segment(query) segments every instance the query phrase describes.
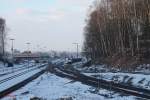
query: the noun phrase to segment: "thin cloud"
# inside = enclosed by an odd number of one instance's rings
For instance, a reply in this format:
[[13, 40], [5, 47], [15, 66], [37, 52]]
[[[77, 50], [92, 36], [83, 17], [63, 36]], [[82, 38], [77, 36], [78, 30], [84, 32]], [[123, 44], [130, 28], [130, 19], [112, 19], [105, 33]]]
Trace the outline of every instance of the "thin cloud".
[[20, 8], [16, 10], [16, 14], [18, 15], [22, 15], [27, 14], [31, 11], [30, 10], [22, 8]]
[[[24, 50], [24, 48], [23, 44], [27, 42], [28, 41], [32, 42], [33, 46], [37, 46], [36, 45], [41, 43], [51, 47], [48, 49], [63, 50], [68, 50], [69, 47], [71, 51], [75, 48], [72, 45], [72, 43], [77, 42], [81, 44], [82, 44], [83, 38], [83, 31], [84, 21], [86, 17], [87, 11], [93, 0], [56, 0], [53, 2], [48, 2], [48, 0], [26, 0], [4, 0], [5, 3], [3, 3], [4, 6], [8, 6], [9, 4], [9, 9], [5, 7], [2, 8], [6, 9], [5, 13], [0, 13], [5, 18], [7, 22], [7, 26], [11, 29], [11, 33], [16, 33], [15, 37], [16, 42], [15, 44], [16, 48], [18, 48], [22, 50]], [[12, 6], [11, 2], [12, 3], [14, 4]]]
[[30, 9], [18, 8], [18, 10], [17, 8], [15, 12], [16, 14], [17, 15], [18, 15], [22, 17], [24, 16], [25, 17], [28, 19], [33, 20], [38, 20], [36, 21], [40, 20], [38, 21], [44, 20], [42, 21], [46, 20], [44, 21], [50, 20], [59, 21], [57, 20], [62, 20], [65, 16], [65, 12], [61, 11], [54, 10], [44, 11], [34, 10]]

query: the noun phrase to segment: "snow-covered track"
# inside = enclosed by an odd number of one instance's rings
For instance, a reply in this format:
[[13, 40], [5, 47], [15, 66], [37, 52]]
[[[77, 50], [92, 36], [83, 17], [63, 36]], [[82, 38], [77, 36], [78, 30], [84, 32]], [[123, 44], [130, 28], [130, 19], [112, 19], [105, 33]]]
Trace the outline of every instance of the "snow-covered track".
[[[0, 77], [3, 77], [5, 75], [11, 74], [15, 72], [19, 72], [19, 71], [27, 69], [28, 67], [27, 66], [29, 65], [23, 65], [23, 66], [16, 68], [12, 68], [6, 72], [4, 72], [0, 74]], [[30, 68], [35, 66], [36, 65], [31, 65], [29, 66]]]
[[18, 67], [17, 65], [17, 68], [14, 64], [14, 67], [4, 67], [0, 69], [0, 73], [10, 71], [13, 69], [16, 69], [27, 66], [27, 64], [23, 64]]
[[[6, 96], [10, 93], [14, 91], [19, 89], [20, 88], [24, 86], [30, 82], [38, 77], [45, 72], [45, 67], [46, 69], [47, 64], [41, 64], [43, 65], [36, 66], [32, 68], [26, 70], [11, 76], [3, 79], [1, 80], [0, 81], [0, 88], [1, 86], [0, 91], [0, 98], [2, 98]], [[11, 83], [13, 84], [10, 84]]]
[[0, 92], [0, 99], [6, 96], [14, 91], [18, 90], [19, 89], [27, 84], [41, 75], [46, 71], [44, 70], [41, 71], [37, 73], [25, 80], [24, 80], [21, 82], [5, 90]]
[[[44, 67], [42, 66], [38, 66], [40, 67], [35, 67], [31, 69], [23, 71], [23, 72], [17, 74], [4, 79], [0, 80], [0, 84], [1, 84], [8, 81], [20, 76], [30, 72], [37, 69], [41, 67]], [[26, 67], [26, 69], [27, 69], [27, 68]]]
[[83, 82], [81, 83], [96, 87], [103, 88], [110, 90], [111, 90], [123, 93], [134, 96], [149, 100], [150, 100], [150, 90], [138, 88], [133, 86], [129, 86], [125, 84], [115, 83], [111, 81], [108, 81], [100, 79], [96, 79], [96, 78], [84, 75], [83, 74], [68, 70], [63, 69], [63, 67], [56, 67], [58, 68], [54, 68], [54, 73], [59, 76], [61, 77], [65, 77], [78, 81]]

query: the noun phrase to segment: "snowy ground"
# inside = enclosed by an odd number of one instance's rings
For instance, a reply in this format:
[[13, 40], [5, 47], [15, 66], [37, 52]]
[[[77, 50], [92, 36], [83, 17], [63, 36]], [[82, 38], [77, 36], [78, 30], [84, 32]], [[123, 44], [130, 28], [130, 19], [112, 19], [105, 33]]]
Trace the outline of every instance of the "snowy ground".
[[123, 85], [123, 83], [131, 86], [132, 85], [137, 87], [146, 89], [150, 89], [150, 75], [137, 74], [127, 73], [113, 73], [110, 72], [106, 73], [83, 73], [89, 76], [91, 76], [101, 79], [99, 78], [106, 80], [110, 81], [110, 80], [115, 82], [118, 83], [122, 83]]
[[[36, 65], [36, 66], [28, 68], [28, 67], [25, 69], [19, 71], [15, 71], [12, 73], [1, 76], [0, 77], [0, 91], [2, 91], [8, 88], [13, 86], [14, 85], [15, 85], [20, 82], [21, 82], [26, 79], [32, 76], [37, 73], [46, 68], [46, 67], [39, 68], [37, 67], [41, 65]], [[21, 73], [26, 73], [18, 77], [12, 78], [14, 79], [10, 79], [6, 81], [4, 80], [17, 75]]]
[[[150, 73], [149, 66], [150, 66], [149, 64], [145, 65], [141, 65], [138, 67], [137, 67], [136, 71], [132, 72], [123, 72], [118, 70], [112, 69], [111, 70], [105, 65], [93, 65], [89, 67], [86, 67], [82, 68], [82, 62], [77, 63], [73, 64], [73, 67], [77, 69], [83, 73], [89, 76], [91, 76], [101, 79], [99, 78], [110, 81], [114, 81], [114, 82], [123, 84], [123, 83], [128, 85], [132, 85], [138, 87], [146, 89], [149, 89], [150, 91]], [[148, 69], [146, 69], [143, 68], [147, 68]]]
[[2, 62], [0, 60], [0, 68], [2, 68], [4, 66]]
[[71, 80], [58, 77], [54, 75], [49, 73], [45, 73], [45, 74], [41, 76], [37, 79], [32, 82], [21, 89], [13, 93], [2, 99], [3, 100], [13, 100], [14, 97], [15, 99], [16, 100], [30, 100], [30, 98], [37, 97], [41, 98], [45, 100], [59, 100], [59, 98], [67, 97], [71, 97], [74, 100], [136, 100], [136, 98], [135, 97], [127, 96], [123, 96], [120, 94], [111, 92], [111, 96], [109, 91], [105, 90], [102, 89], [98, 90], [92, 87], [85, 85], [84, 85], [79, 82], [75, 82]]
[[[3, 76], [5, 74], [16, 72], [20, 70], [24, 69], [28, 67], [28, 64], [26, 63], [22, 64], [16, 64], [12, 67], [2, 67], [0, 70], [0, 76]], [[35, 63], [30, 63], [29, 66], [37, 65]]]
[[58, 58], [60, 59], [55, 59], [50, 62], [53, 64], [64, 63], [66, 60], [63, 58]]
[[111, 67], [107, 65], [103, 64], [105, 65], [93, 65], [86, 67], [83, 68], [82, 66], [84, 62], [77, 62], [79, 63], [74, 63], [73, 66], [74, 67], [78, 69], [79, 71], [87, 73], [91, 73], [95, 72], [93, 73], [98, 72], [119, 72], [128, 73], [141, 74], [150, 75], [150, 64], [145, 64], [137, 66], [137, 68], [133, 70], [124, 70], [113, 67]]

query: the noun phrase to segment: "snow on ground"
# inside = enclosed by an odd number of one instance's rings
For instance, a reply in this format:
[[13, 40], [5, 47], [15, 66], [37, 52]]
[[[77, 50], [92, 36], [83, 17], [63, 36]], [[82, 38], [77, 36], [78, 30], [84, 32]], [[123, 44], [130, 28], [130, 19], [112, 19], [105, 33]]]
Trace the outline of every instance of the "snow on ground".
[[150, 75], [137, 74], [127, 73], [113, 73], [110, 72], [106, 73], [83, 73], [89, 76], [92, 76], [100, 79], [100, 78], [105, 80], [109, 80], [113, 81], [117, 83], [123, 83], [128, 85], [132, 85], [138, 87], [148, 89], [150, 89]]
[[57, 59], [51, 61], [52, 63], [53, 64], [57, 64], [66, 62], [65, 61], [65, 59], [61, 58]]
[[[141, 65], [138, 67], [137, 67], [136, 71], [132, 72], [123, 72], [119, 70], [114, 69], [110, 69], [105, 65], [93, 65], [89, 67], [84, 67], [83, 69], [82, 64], [82, 62], [78, 62], [78, 63], [73, 64], [73, 67], [77, 69], [83, 73], [89, 76], [92, 76], [97, 78], [101, 78], [105, 80], [112, 81], [113, 81], [117, 83], [123, 83], [128, 85], [132, 85], [138, 87], [146, 89], [150, 89], [150, 73], [148, 73], [150, 70], [148, 70], [149, 66], [150, 66], [149, 64], [145, 65]], [[146, 68], [147, 66], [147, 70], [143, 68]]]
[[112, 96], [110, 96], [110, 92], [102, 89], [98, 90], [95, 88], [85, 85], [84, 85], [79, 82], [75, 82], [71, 80], [58, 77], [55, 75], [49, 73], [45, 73], [37, 79], [33, 81], [24, 87], [17, 91], [2, 99], [3, 100], [12, 100], [13, 97], [17, 99], [14, 100], [30, 100], [30, 98], [37, 97], [42, 98], [45, 100], [59, 100], [59, 98], [67, 97], [71, 97], [74, 100], [136, 100], [136, 98], [131, 96], [122, 96], [121, 94], [113, 93], [111, 91]]
[[[39, 67], [41, 65], [37, 65], [39, 64], [33, 66], [31, 63], [28, 68], [28, 65], [23, 66], [19, 67], [15, 66], [13, 69], [13, 67], [8, 70], [3, 71], [1, 72], [0, 70], [0, 80], [4, 79], [17, 74], [25, 71]], [[4, 75], [3, 76], [3, 74], [4, 74]]]
[[3, 68], [4, 64], [0, 61], [0, 68]]
[[[9, 73], [10, 74], [18, 71], [23, 70], [27, 68], [28, 68], [28, 64], [15, 64], [14, 67], [9, 67], [1, 68], [0, 71], [0, 76], [2, 76]], [[33, 63], [31, 63], [30, 62], [29, 67], [31, 67], [36, 64]]]
[[[20, 64], [14, 64], [14, 66], [12, 67], [4, 67], [4, 64], [2, 68], [0, 68], [0, 74], [8, 73], [9, 72], [17, 70], [23, 67], [28, 67], [28, 64], [27, 63], [24, 63]], [[29, 63], [29, 66], [35, 65], [35, 63]]]
[[[4, 79], [8, 78], [12, 76], [14, 76], [18, 74], [23, 72], [27, 72], [27, 73], [20, 76], [16, 78], [12, 79], [9, 80], [5, 82], [0, 84], [0, 91], [2, 91], [8, 88], [13, 86], [14, 85], [15, 85], [20, 82], [21, 82], [26, 79], [30, 77], [44, 69], [46, 68], [44, 67], [37, 69], [34, 68], [38, 67], [37, 65], [36, 67], [23, 70], [23, 71], [16, 72], [8, 75], [6, 75], [2, 77], [0, 77], [1, 80], [0, 81]], [[31, 69], [35, 69], [36, 70], [34, 70]], [[33, 70], [32, 71], [31, 71], [29, 70]]]
[[117, 66], [116, 68], [114, 67], [109, 66], [105, 64], [99, 65], [93, 65], [85, 67], [82, 67], [85, 62], [86, 61], [81, 61], [83, 62], [78, 62], [73, 64], [73, 67], [77, 69], [82, 72], [88, 73], [92, 73], [95, 72], [93, 73], [98, 72], [121, 72], [128, 73], [143, 74], [150, 75], [150, 64], [147, 64], [137, 65], [136, 69], [130, 69], [126, 70], [128, 69], [124, 70], [126, 69], [121, 69], [120, 67], [120, 70]]

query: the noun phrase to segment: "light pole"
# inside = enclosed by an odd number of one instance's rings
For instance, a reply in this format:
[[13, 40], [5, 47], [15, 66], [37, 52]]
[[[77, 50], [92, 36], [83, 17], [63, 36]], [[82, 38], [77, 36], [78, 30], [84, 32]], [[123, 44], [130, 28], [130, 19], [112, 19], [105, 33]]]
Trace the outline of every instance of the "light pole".
[[79, 53], [78, 55], [79, 49], [79, 43], [74, 43], [72, 44], [76, 45], [77, 53], [77, 59], [78, 57]]
[[27, 51], [29, 52], [30, 47], [29, 49], [31, 43], [27, 42], [29, 43], [25, 43], [27, 44]]
[[38, 43], [37, 48], [37, 52], [39, 57], [38, 58], [38, 62], [37, 60], [38, 64], [39, 65], [40, 65], [41, 53], [40, 49], [40, 45]]
[[14, 59], [14, 45], [13, 44], [15, 39], [11, 38], [13, 39], [10, 39], [12, 43], [11, 49], [12, 55], [12, 71], [13, 73], [13, 69]]
[[11, 49], [12, 55], [12, 61], [14, 58], [14, 44], [13, 44], [15, 39], [10, 39], [12, 43]]
[[29, 50], [30, 46], [31, 42], [30, 44], [29, 42], [25, 44], [27, 44], [27, 50], [28, 62], [28, 70], [29, 68], [29, 58], [30, 48]]

